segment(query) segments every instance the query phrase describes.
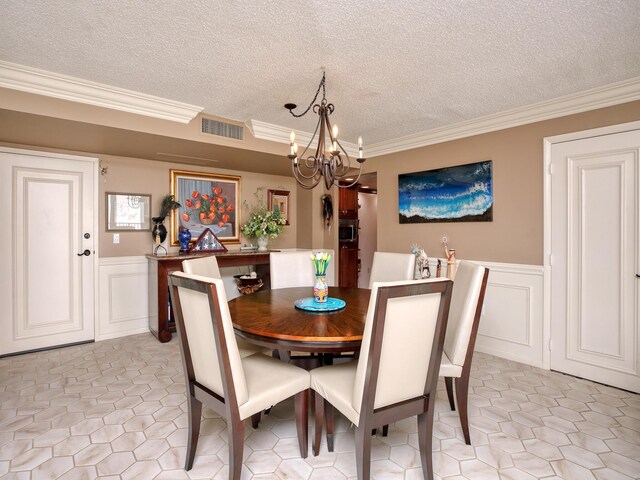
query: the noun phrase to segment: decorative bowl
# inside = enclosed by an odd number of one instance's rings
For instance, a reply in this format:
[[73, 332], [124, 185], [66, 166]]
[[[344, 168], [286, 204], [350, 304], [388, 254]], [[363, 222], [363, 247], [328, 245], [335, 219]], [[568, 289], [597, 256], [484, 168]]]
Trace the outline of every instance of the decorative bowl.
[[258, 290], [263, 286], [263, 280], [259, 277], [249, 277], [245, 274], [239, 274], [233, 276], [236, 281], [237, 287], [239, 292], [243, 294], [248, 294], [253, 293]]

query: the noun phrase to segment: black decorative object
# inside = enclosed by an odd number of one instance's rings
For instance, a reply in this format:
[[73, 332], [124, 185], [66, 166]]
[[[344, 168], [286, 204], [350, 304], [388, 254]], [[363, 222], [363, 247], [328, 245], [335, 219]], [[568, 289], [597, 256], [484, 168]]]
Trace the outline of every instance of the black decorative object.
[[152, 233], [155, 245], [153, 253], [155, 256], [161, 247], [167, 254], [166, 248], [161, 245], [166, 239], [167, 235], [167, 230], [164, 225], [164, 221], [166, 217], [172, 210], [181, 207], [180, 203], [176, 202], [173, 195], [168, 195], [164, 197], [161, 206], [160, 215], [152, 218], [154, 225]]

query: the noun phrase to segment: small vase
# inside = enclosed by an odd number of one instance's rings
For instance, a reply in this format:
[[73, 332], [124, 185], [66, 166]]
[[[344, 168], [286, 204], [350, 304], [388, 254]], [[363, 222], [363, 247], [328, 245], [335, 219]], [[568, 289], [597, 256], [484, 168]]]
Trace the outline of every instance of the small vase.
[[260, 236], [257, 238], [258, 250], [259, 251], [268, 251], [267, 247], [269, 239], [269, 237], [265, 235], [264, 236]]
[[179, 251], [180, 254], [188, 253], [189, 249], [189, 244], [192, 236], [188, 228], [180, 227], [178, 235], [178, 239], [180, 243], [181, 247]]
[[328, 296], [328, 287], [326, 281], [326, 275], [316, 275], [316, 280], [313, 289], [314, 301], [319, 303], [323, 303], [327, 302]]

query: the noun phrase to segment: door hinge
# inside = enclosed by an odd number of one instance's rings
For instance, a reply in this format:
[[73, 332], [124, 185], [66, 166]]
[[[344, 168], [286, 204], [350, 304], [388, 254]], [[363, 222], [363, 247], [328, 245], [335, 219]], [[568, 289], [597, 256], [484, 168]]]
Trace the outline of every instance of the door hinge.
[[550, 338], [548, 343], [548, 347], [549, 351], [552, 351], [552, 339]]
[[553, 258], [552, 254], [549, 254], [548, 259], [549, 266], [552, 266], [553, 264]]
[[548, 167], [548, 174], [551, 175], [553, 174], [553, 164], [549, 164]]

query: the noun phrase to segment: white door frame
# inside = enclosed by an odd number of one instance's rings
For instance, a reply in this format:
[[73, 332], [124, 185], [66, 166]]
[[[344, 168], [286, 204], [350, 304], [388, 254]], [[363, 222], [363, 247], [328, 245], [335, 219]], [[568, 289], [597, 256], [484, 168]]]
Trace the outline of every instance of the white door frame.
[[543, 145], [544, 150], [543, 175], [544, 182], [543, 213], [544, 218], [543, 235], [543, 341], [543, 368], [549, 370], [550, 364], [551, 320], [551, 236], [551, 159], [553, 145], [561, 143], [593, 137], [625, 132], [640, 129], [640, 121], [626, 123], [543, 138]]
[[93, 202], [94, 215], [92, 229], [94, 236], [94, 241], [93, 246], [95, 254], [93, 254], [91, 260], [93, 263], [94, 279], [93, 284], [94, 306], [93, 310], [94, 318], [94, 339], [98, 328], [99, 312], [99, 287], [98, 283], [99, 237], [99, 218], [100, 214], [99, 207], [99, 175], [98, 171], [99, 159], [95, 157], [91, 157], [75, 155], [57, 153], [44, 150], [31, 150], [7, 147], [0, 146], [0, 152], [3, 152], [20, 155], [26, 155], [47, 158], [56, 158], [70, 160], [87, 162], [92, 164], [92, 179], [94, 195]]

